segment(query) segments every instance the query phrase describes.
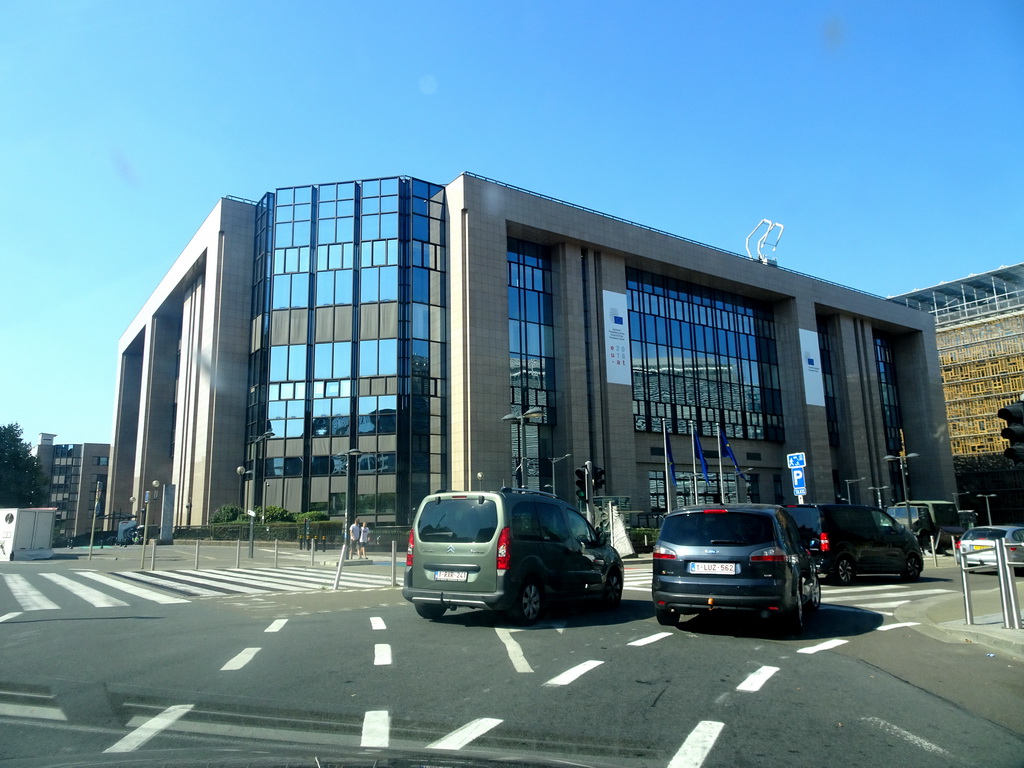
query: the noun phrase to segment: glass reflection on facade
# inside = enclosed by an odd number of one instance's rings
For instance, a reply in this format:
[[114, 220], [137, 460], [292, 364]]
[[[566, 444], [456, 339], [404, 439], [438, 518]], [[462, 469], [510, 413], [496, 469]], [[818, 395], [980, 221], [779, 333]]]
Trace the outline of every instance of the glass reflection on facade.
[[760, 301], [629, 268], [627, 274], [633, 379], [633, 407], [636, 432], [661, 432], [663, 420], [669, 433], [690, 433], [692, 423], [700, 435], [715, 436], [717, 423], [729, 438], [784, 441], [783, 415], [773, 313], [769, 306]]
[[[399, 177], [279, 189], [266, 195], [257, 207], [255, 267], [253, 291], [247, 467], [255, 469], [256, 504], [278, 504], [293, 512], [323, 510], [340, 517], [346, 513], [349, 469], [357, 472], [355, 514], [379, 522], [407, 523], [413, 504], [430, 488], [445, 486], [444, 397], [444, 282], [446, 278], [443, 187], [411, 178]], [[350, 463], [349, 452], [358, 449], [362, 454]]]

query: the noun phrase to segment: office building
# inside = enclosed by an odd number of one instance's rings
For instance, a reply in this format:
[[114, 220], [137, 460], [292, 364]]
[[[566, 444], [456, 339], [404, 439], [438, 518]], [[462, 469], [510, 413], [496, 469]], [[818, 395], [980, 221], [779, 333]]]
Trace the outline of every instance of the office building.
[[1024, 393], [1024, 263], [996, 269], [897, 296], [894, 300], [931, 314], [936, 324], [936, 342], [943, 383], [950, 437], [961, 507], [985, 511], [985, 502], [978, 500], [978, 494], [996, 494], [989, 500], [995, 521], [1024, 520], [1024, 474], [1002, 455], [1008, 443], [1000, 434], [1006, 423], [996, 416], [1000, 408], [1019, 399]]
[[94, 516], [98, 518], [96, 530], [104, 530], [107, 519], [106, 500], [110, 446], [106, 444], [55, 444], [56, 434], [40, 433], [36, 444], [32, 449], [48, 482], [48, 506], [56, 508], [54, 528], [54, 543], [59, 545], [78, 536], [89, 534]]
[[[674, 457], [678, 504], [695, 491], [701, 500], [795, 501], [788, 455], [803, 453], [807, 500], [902, 498], [901, 449], [920, 455], [909, 469], [912, 496], [951, 497], [953, 476], [932, 319], [927, 313], [786, 269], [767, 259], [753, 259], [467, 173], [444, 185], [400, 177], [279, 188], [257, 201], [222, 198], [121, 339], [112, 474], [114, 498], [140, 498], [156, 481], [154, 500], [166, 525], [200, 524], [221, 504], [279, 505], [293, 512], [322, 509], [338, 520], [352, 513], [379, 523], [407, 524], [418, 501], [431, 490], [492, 488], [517, 483], [572, 498], [574, 469], [587, 461], [605, 470], [605, 493], [640, 513], [664, 512], [666, 501], [665, 431]], [[693, 482], [690, 432], [697, 431], [709, 467]], [[719, 461], [719, 430], [726, 436], [739, 465]]]

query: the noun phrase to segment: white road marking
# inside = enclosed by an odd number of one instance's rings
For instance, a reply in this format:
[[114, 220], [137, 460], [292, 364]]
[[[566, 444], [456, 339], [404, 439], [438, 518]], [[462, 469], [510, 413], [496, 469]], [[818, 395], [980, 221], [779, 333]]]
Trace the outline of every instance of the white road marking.
[[390, 644], [375, 644], [374, 649], [374, 666], [384, 666], [392, 664], [392, 653]]
[[365, 747], [389, 747], [390, 716], [388, 710], [379, 710], [377, 711], [367, 711], [364, 716], [360, 746]]
[[234, 671], [243, 668], [261, 649], [257, 647], [251, 647], [245, 649], [230, 660], [221, 668], [221, 671]]
[[708, 721], [702, 721], [695, 727], [679, 750], [669, 763], [667, 768], [700, 768], [713, 746], [724, 726], [722, 722]]
[[759, 690], [780, 668], [772, 666], [762, 666], [760, 669], [748, 676], [746, 680], [738, 686], [736, 690], [740, 691], [755, 692]]
[[63, 587], [77, 596], [94, 606], [102, 608], [127, 606], [127, 603], [97, 590], [79, 583], [61, 574], [45, 573], [40, 575]]
[[496, 633], [505, 646], [510, 659], [515, 670], [520, 673], [531, 673], [534, 671], [526, 659], [519, 644], [512, 638], [509, 630], [502, 628], [495, 628]]
[[827, 598], [829, 602], [850, 602], [868, 599], [875, 600], [885, 598], [901, 598], [905, 601], [926, 595], [946, 594], [952, 590], [944, 589], [926, 589], [922, 590], [911, 591], [905, 590], [876, 593], [868, 595], [850, 595], [846, 589], [842, 594], [828, 593]]
[[902, 622], [904, 623], [899, 623], [877, 627], [878, 631], [886, 631], [899, 628], [903, 628], [917, 626], [920, 624], [917, 622]]
[[57, 604], [48, 599], [40, 592], [30, 585], [25, 577], [17, 574], [0, 574], [4, 578], [11, 593], [25, 611], [38, 610], [51, 610], [61, 608]]
[[192, 709], [193, 705], [177, 705], [170, 707], [149, 720], [138, 728], [104, 751], [106, 753], [132, 752], [169, 727]]
[[266, 633], [275, 633], [280, 631], [288, 621], [287, 619], [278, 619], [271, 623], [264, 631]]
[[647, 645], [658, 641], [667, 637], [670, 637], [672, 633], [666, 632], [661, 632], [656, 634], [630, 642], [627, 646], [633, 646], [638, 647]]
[[16, 612], [10, 612], [0, 617], [0, 622], [2, 622], [15, 618], [20, 615], [21, 615], [22, 611]]
[[63, 712], [59, 708], [46, 706], [32, 705], [22, 705], [0, 702], [0, 715], [7, 716], [51, 720], [66, 721], [67, 719]]
[[549, 680], [543, 684], [546, 687], [554, 687], [567, 685], [574, 681], [591, 670], [603, 664], [603, 661], [595, 660], [589, 660], [578, 665]]
[[866, 722], [873, 725], [890, 734], [898, 737], [913, 745], [932, 753], [943, 755], [948, 755], [949, 753], [940, 747], [926, 740], [881, 719], [872, 717], [862, 718]]
[[504, 721], [500, 719], [488, 718], [481, 718], [472, 721], [442, 738], [426, 746], [427, 749], [446, 750], [459, 750]]
[[386, 625], [383, 619], [379, 617], [371, 617], [370, 621], [372, 629], [376, 631], [382, 630], [386, 630]]
[[189, 603], [187, 599], [165, 595], [143, 587], [117, 580], [108, 576], [90, 571], [79, 571], [81, 575], [120, 591], [160, 604]]
[[824, 642], [818, 645], [799, 649], [796, 653], [807, 654], [812, 654], [838, 647], [848, 642], [847, 640], [839, 639], [833, 639]]

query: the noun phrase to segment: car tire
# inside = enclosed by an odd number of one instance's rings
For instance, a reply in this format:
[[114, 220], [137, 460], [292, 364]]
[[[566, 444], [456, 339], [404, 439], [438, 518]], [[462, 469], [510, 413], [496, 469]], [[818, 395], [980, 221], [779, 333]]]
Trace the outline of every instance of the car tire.
[[430, 620], [438, 620], [444, 615], [447, 609], [443, 605], [431, 603], [415, 603], [414, 606], [417, 614], [423, 618]]
[[541, 615], [544, 605], [543, 590], [539, 582], [532, 578], [526, 580], [520, 588], [514, 605], [510, 612], [513, 619], [518, 623], [524, 625], [530, 625], [536, 622]]
[[606, 608], [612, 609], [618, 607], [621, 601], [623, 590], [623, 577], [616, 567], [609, 572], [605, 582], [603, 597], [603, 602]]
[[804, 624], [803, 604], [803, 587], [804, 581], [801, 576], [795, 595], [795, 606], [778, 617], [782, 620], [782, 631], [788, 634], [798, 635], [802, 633]]
[[663, 609], [656, 609], [656, 618], [660, 626], [678, 626], [679, 614], [675, 612]]
[[853, 559], [845, 554], [837, 559], [834, 568], [831, 579], [834, 583], [840, 586], [849, 586], [856, 578], [856, 567]]
[[904, 568], [900, 573], [902, 580], [911, 582], [916, 581], [920, 578], [923, 568], [923, 563], [920, 557], [915, 553], [911, 553], [907, 555]]
[[816, 611], [820, 608], [821, 602], [821, 584], [816, 574], [812, 576], [813, 580], [811, 595], [806, 605], [807, 610], [812, 611]]

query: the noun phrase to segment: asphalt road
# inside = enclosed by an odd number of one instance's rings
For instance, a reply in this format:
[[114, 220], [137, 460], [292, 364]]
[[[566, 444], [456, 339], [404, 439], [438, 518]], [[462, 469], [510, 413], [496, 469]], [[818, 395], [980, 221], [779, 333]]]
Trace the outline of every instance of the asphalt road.
[[[689, 619], [675, 629], [658, 626], [649, 601], [649, 563], [629, 572], [624, 600], [618, 611], [554, 609], [534, 628], [518, 628], [491, 614], [460, 609], [437, 622], [424, 621], [386, 582], [391, 570], [382, 566], [350, 568], [338, 593], [313, 578], [333, 579], [333, 570], [295, 567], [272, 574], [236, 574], [224, 569], [184, 578], [167, 571], [158, 584], [108, 566], [84, 575], [93, 565], [79, 561], [0, 563], [0, 757], [11, 765], [184, 765], [199, 758], [217, 765], [278, 764], [311, 764], [343, 756], [428, 755], [433, 766], [452, 759], [516, 755], [601, 766], [782, 766], [863, 765], [1020, 767], [1024, 762], [1024, 677], [1021, 663], [929, 638], [895, 622], [884, 603], [924, 597], [956, 585], [935, 575], [910, 586], [892, 579], [866, 580], [841, 593], [825, 590], [825, 604], [800, 637], [780, 635], [774, 627], [742, 614], [721, 613]], [[244, 590], [219, 596], [189, 593], [231, 588]]]

